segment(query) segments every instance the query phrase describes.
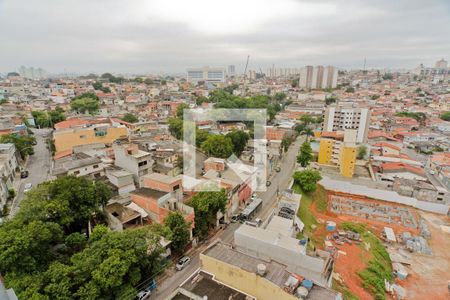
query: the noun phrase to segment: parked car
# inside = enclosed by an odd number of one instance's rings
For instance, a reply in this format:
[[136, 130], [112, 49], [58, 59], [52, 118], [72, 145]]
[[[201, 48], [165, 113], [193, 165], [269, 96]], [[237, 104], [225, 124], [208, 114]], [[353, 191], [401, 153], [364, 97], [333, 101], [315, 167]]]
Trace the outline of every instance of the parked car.
[[24, 188], [24, 192], [27, 192], [31, 190], [33, 186], [31, 183], [26, 183], [28, 184], [25, 184]]
[[138, 300], [144, 300], [149, 298], [151, 294], [151, 290], [148, 288], [144, 290], [139, 292], [136, 297], [135, 299]]
[[177, 271], [181, 271], [182, 270], [189, 264], [191, 259], [189, 257], [185, 256], [183, 257], [177, 262], [176, 267]]
[[236, 214], [232, 216], [231, 219], [231, 223], [235, 223], [239, 221], [240, 217], [240, 215], [238, 214]]
[[21, 178], [27, 178], [29, 175], [29, 171], [22, 171], [20, 175]]

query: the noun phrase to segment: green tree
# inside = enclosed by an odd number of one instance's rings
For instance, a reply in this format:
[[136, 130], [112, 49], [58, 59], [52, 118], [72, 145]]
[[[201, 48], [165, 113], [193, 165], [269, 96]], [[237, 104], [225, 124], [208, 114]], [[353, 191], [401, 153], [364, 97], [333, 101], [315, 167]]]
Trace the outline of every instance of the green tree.
[[440, 119], [447, 121], [450, 121], [450, 111], [447, 111], [445, 112], [440, 115]]
[[322, 178], [319, 172], [315, 170], [309, 169], [305, 169], [307, 170], [299, 171], [295, 172], [293, 176], [295, 182], [299, 185], [303, 192], [308, 193], [315, 191], [317, 186], [317, 182], [321, 180]]
[[283, 138], [281, 143], [282, 149], [283, 147], [284, 152], [287, 152], [289, 147], [292, 142], [292, 137], [290, 136], [286, 136], [284, 137]]
[[183, 122], [181, 119], [177, 118], [169, 118], [168, 121], [169, 127], [169, 131], [176, 139], [181, 140], [183, 137]]
[[98, 101], [99, 100], [98, 96], [94, 93], [90, 92], [85, 92], [87, 93], [83, 93], [79, 95], [72, 99], [72, 101], [74, 100], [86, 98], [90, 98]]
[[393, 79], [393, 75], [391, 73], [387, 73], [383, 75], [382, 78], [384, 80], [391, 80]]
[[189, 242], [190, 238], [190, 224], [184, 219], [183, 215], [179, 212], [172, 212], [164, 219], [164, 224], [169, 230], [171, 234], [169, 238], [171, 241], [171, 248], [175, 253], [182, 254], [186, 246]]
[[24, 222], [36, 220], [60, 224], [68, 232], [73, 232], [86, 227], [88, 221], [96, 214], [100, 214], [100, 207], [104, 205], [110, 198], [111, 192], [107, 186], [99, 182], [95, 183], [83, 177], [65, 176], [52, 181], [44, 183], [34, 188], [26, 194], [25, 199], [22, 201], [21, 208], [16, 217]]
[[90, 114], [94, 114], [98, 111], [99, 107], [99, 103], [98, 101], [91, 98], [81, 98], [73, 100], [72, 100], [70, 104], [72, 110], [76, 111], [77, 113], [81, 113], [83, 114], [87, 112]]
[[233, 145], [231, 139], [222, 135], [210, 135], [206, 140], [206, 141], [201, 144], [201, 148], [207, 155], [216, 157], [221, 158], [228, 158], [233, 152]]
[[153, 80], [149, 78], [146, 78], [144, 81], [145, 84], [149, 85], [153, 84]]
[[195, 232], [201, 239], [207, 236], [209, 229], [215, 225], [217, 221], [217, 211], [225, 212], [225, 209], [228, 202], [228, 198], [226, 193], [224, 189], [220, 191], [200, 192], [191, 198], [190, 205], [194, 208], [195, 216]]
[[326, 97], [325, 101], [327, 105], [329, 105], [336, 102], [337, 100], [337, 96], [333, 95]]
[[210, 135], [208, 131], [201, 129], [196, 129], [196, 146], [199, 147], [207, 140]]
[[287, 97], [285, 93], [281, 92], [279, 92], [274, 95], [274, 99], [279, 102], [280, 102], [286, 99], [286, 97]]
[[357, 156], [358, 159], [363, 159], [367, 154], [367, 146], [363, 145], [362, 145], [358, 147], [358, 151]]
[[8, 222], [0, 227], [0, 268], [3, 274], [11, 272], [14, 273], [20, 273], [26, 270], [29, 272], [37, 271], [48, 264], [55, 256], [53, 252], [49, 251], [50, 247], [61, 241], [63, 233], [60, 227], [55, 223], [48, 223], [36, 220], [27, 223], [23, 223], [18, 220], [14, 220]]
[[122, 118], [123, 121], [130, 123], [135, 123], [139, 121], [139, 120], [136, 116], [131, 113], [126, 113]]
[[233, 145], [233, 151], [235, 155], [239, 157], [242, 153], [246, 146], [248, 141], [250, 138], [249, 134], [241, 130], [233, 130], [226, 135], [226, 137], [230, 138]]
[[183, 119], [183, 117], [184, 109], [188, 109], [189, 107], [190, 106], [185, 103], [181, 103], [177, 108], [176, 115], [178, 118]]
[[40, 128], [44, 128], [53, 127], [54, 124], [65, 120], [66, 119], [64, 113], [64, 111], [58, 105], [55, 110], [47, 112], [37, 111], [32, 111], [32, 115], [34, 119], [35, 124]]
[[302, 167], [306, 167], [313, 158], [312, 149], [310, 143], [307, 141], [305, 141], [300, 148], [299, 154], [298, 154], [297, 158], [297, 162], [301, 164]]
[[34, 137], [32, 136], [21, 136], [13, 134], [9, 134], [1, 136], [0, 137], [0, 143], [10, 143], [14, 144], [22, 159], [24, 159], [29, 155], [33, 155], [34, 153], [33, 145], [36, 141]]
[[344, 91], [347, 93], [354, 93], [355, 92], [355, 88], [351, 87], [349, 87]]

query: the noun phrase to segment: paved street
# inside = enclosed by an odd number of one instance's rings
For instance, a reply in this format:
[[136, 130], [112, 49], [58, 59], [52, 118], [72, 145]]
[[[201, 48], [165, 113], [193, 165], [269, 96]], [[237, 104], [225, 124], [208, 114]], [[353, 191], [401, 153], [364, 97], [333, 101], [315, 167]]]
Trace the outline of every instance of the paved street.
[[[293, 171], [295, 166], [296, 159], [300, 146], [305, 139], [302, 135], [291, 146], [281, 161], [281, 172], [275, 172], [269, 180], [273, 183], [268, 187], [266, 192], [259, 192], [258, 195], [263, 201], [263, 209], [258, 213], [258, 217], [264, 219], [268, 217], [272, 210], [275, 204], [277, 189], [281, 191], [286, 188], [291, 180]], [[190, 254], [191, 262], [184, 270], [177, 272], [173, 270], [167, 270], [169, 276], [162, 282], [158, 284], [158, 288], [149, 299], [161, 300], [165, 299], [195, 271], [200, 268], [199, 253], [203, 251], [208, 245], [201, 245]], [[209, 242], [219, 238], [226, 243], [232, 243], [234, 232], [240, 225], [240, 223], [232, 223], [224, 230], [220, 230]]]
[[46, 144], [46, 140], [49, 135], [51, 131], [50, 129], [33, 129], [34, 134], [37, 143], [34, 147], [34, 155], [30, 156], [26, 165], [25, 170], [29, 171], [29, 178], [20, 179], [16, 185], [15, 183], [17, 195], [13, 201], [11, 208], [10, 216], [12, 217], [17, 212], [24, 195], [24, 187], [26, 183], [31, 183], [34, 187], [39, 184], [49, 179], [49, 175], [51, 166], [51, 159], [50, 152], [47, 148]]

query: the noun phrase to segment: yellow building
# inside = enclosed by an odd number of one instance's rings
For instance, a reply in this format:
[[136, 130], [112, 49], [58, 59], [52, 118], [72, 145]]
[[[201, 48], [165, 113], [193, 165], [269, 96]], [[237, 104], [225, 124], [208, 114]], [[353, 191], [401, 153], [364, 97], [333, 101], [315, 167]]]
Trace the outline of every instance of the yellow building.
[[[288, 267], [273, 260], [264, 260], [242, 253], [229, 245], [223, 243], [219, 241], [209, 247], [200, 256], [202, 270], [214, 275], [215, 279], [227, 286], [228, 286], [252, 296], [259, 300], [297, 300], [296, 291], [298, 284], [293, 284], [294, 288], [285, 285], [289, 278], [294, 281], [300, 277], [288, 271]], [[329, 289], [316, 285], [308, 292], [312, 299], [337, 299], [338, 293]]]
[[356, 145], [352, 144], [353, 145], [347, 145], [344, 143], [342, 143], [340, 150], [339, 166], [341, 175], [345, 176], [350, 178], [353, 177], [355, 167], [356, 159], [356, 155], [357, 149]]
[[349, 178], [353, 177], [356, 161], [357, 150], [356, 141], [356, 130], [344, 130], [344, 142], [337, 140], [325, 138], [320, 139], [320, 146], [318, 158], [318, 163], [320, 164], [335, 165], [339, 166], [340, 173], [341, 175]]
[[333, 150], [333, 144], [335, 141], [331, 139], [322, 138], [321, 140], [320, 138], [320, 146], [318, 158], [318, 163], [321, 164], [330, 164], [332, 156]]
[[55, 144], [56, 153], [66, 151], [72, 150], [76, 146], [100, 143], [110, 144], [117, 139], [121, 137], [128, 137], [128, 129], [124, 126], [99, 125], [97, 126], [72, 128], [57, 130], [53, 133], [54, 144]]

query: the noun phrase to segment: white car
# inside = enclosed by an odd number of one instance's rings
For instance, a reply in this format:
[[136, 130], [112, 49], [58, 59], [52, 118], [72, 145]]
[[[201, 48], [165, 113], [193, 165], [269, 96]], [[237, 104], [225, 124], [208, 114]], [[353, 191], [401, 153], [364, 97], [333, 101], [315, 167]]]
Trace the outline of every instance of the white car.
[[25, 184], [24, 188], [24, 192], [27, 192], [31, 190], [33, 186], [31, 183], [26, 183], [28, 184]]
[[186, 256], [183, 257], [177, 262], [176, 267], [177, 271], [180, 271], [186, 267], [190, 262], [190, 258]]
[[149, 298], [151, 294], [151, 291], [149, 289], [145, 289], [145, 290], [139, 292], [136, 297], [135, 299], [138, 300], [144, 300]]

